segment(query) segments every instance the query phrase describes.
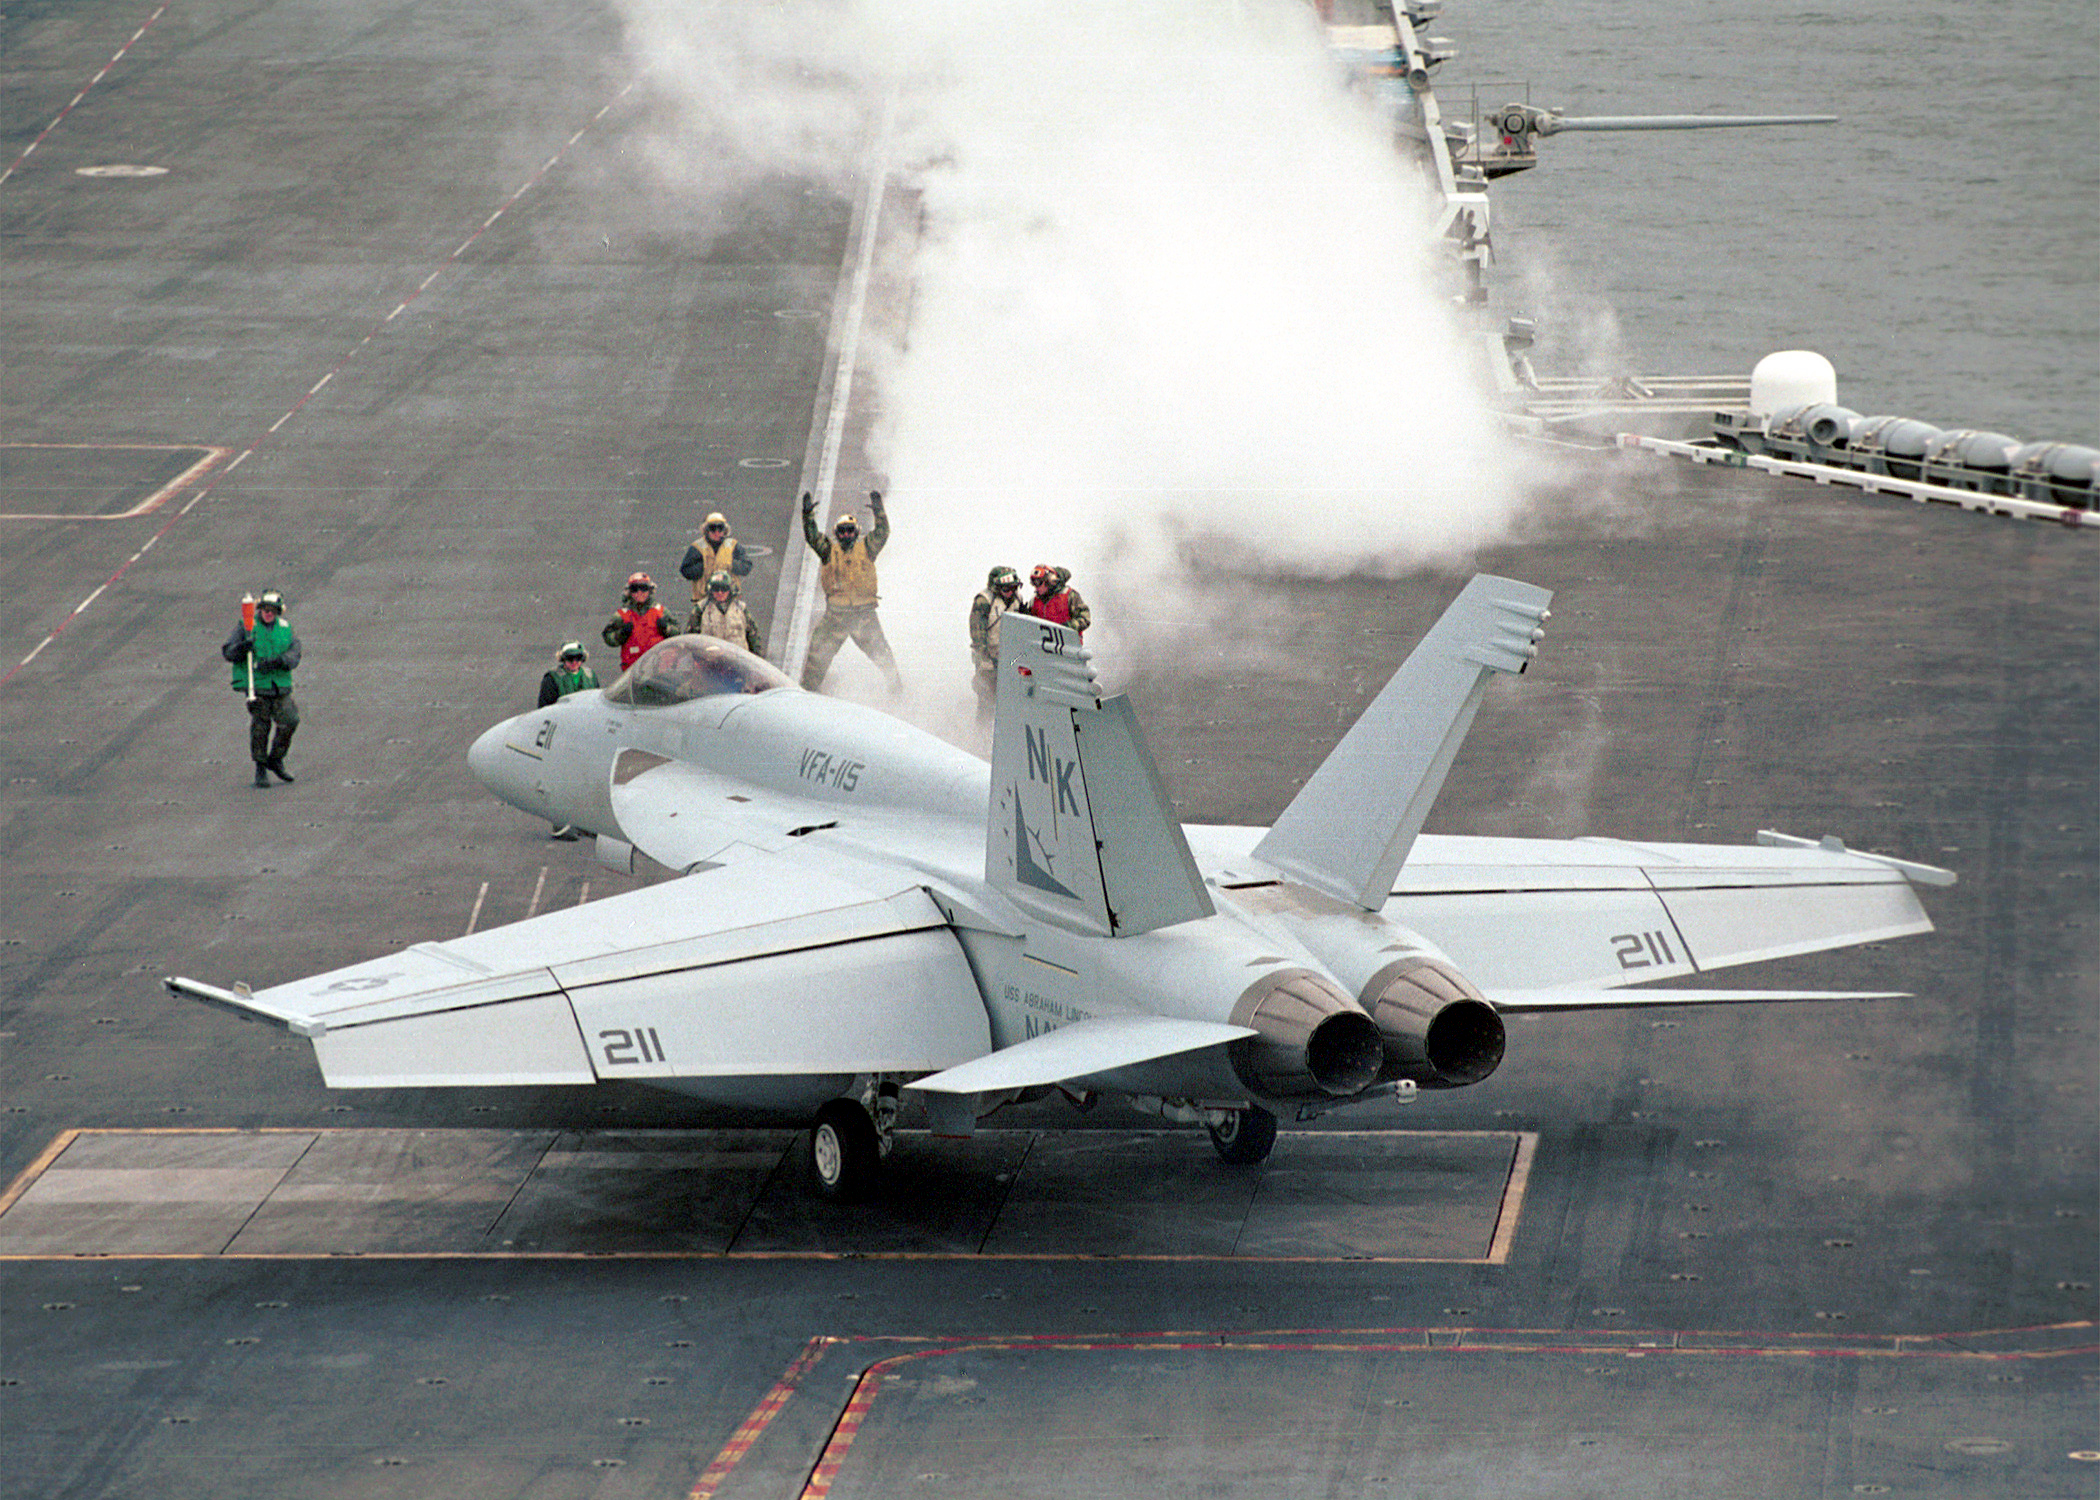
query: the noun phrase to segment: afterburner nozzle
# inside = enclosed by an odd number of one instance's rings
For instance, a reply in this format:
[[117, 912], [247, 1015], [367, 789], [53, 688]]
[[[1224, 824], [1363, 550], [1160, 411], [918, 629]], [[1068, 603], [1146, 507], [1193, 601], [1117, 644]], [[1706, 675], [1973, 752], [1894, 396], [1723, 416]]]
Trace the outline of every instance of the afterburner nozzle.
[[1254, 1028], [1260, 1036], [1231, 1043], [1232, 1064], [1240, 1079], [1259, 1096], [1271, 1099], [1349, 1097], [1376, 1082], [1384, 1059], [1384, 1047], [1373, 1019], [1329, 980], [1308, 969], [1286, 969], [1269, 974], [1245, 991], [1231, 1013], [1231, 1023]]
[[1471, 982], [1447, 964], [1426, 954], [1412, 953], [1374, 973], [1363, 989], [1364, 1001], [1383, 1044], [1383, 1080], [1408, 1080], [1425, 1087], [1457, 1087], [1482, 1081], [1498, 1067], [1505, 1049], [1505, 1028], [1498, 1013]]

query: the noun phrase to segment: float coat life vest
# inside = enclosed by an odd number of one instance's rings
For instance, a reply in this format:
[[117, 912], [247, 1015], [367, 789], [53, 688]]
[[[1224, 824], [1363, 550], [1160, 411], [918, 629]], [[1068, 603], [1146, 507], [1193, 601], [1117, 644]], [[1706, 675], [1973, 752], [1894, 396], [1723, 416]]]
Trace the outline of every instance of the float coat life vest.
[[[252, 635], [253, 660], [257, 663], [254, 676], [254, 691], [259, 696], [278, 696], [291, 692], [291, 672], [285, 668], [265, 668], [260, 664], [280, 657], [293, 645], [294, 631], [281, 615], [273, 625], [257, 619]], [[248, 658], [233, 662], [232, 687], [245, 691], [247, 687]]]
[[[707, 582], [716, 572], [729, 573], [734, 578], [733, 568], [737, 546], [736, 539], [726, 533], [720, 547], [710, 546], [704, 533], [691, 543], [692, 550], [699, 557], [699, 572], [691, 577], [691, 598], [696, 609], [707, 602]], [[682, 563], [680, 572], [686, 572], [686, 566]]]
[[664, 640], [672, 633], [664, 628], [665, 615], [661, 605], [651, 604], [647, 610], [638, 615], [630, 609], [623, 607], [618, 613], [618, 617], [629, 622], [631, 627], [627, 640], [620, 645], [620, 660], [622, 669], [629, 667], [650, 648]]
[[1072, 597], [1068, 589], [1060, 588], [1056, 593], [1046, 596], [1038, 594], [1027, 604], [1027, 613], [1060, 625], [1069, 625], [1072, 609]]
[[876, 566], [864, 537], [848, 548], [834, 538], [820, 569], [820, 580], [829, 608], [873, 608], [878, 602]]

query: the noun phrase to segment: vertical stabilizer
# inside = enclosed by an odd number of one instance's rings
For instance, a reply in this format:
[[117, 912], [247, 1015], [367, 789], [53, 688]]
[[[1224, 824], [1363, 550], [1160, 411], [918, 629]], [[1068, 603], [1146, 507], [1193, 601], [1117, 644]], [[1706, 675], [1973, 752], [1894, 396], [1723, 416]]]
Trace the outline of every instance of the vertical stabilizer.
[[1015, 612], [1002, 616], [986, 862], [986, 879], [1022, 908], [1073, 931], [1122, 937], [1214, 913], [1127, 697], [1101, 698], [1088, 655], [1075, 631]]
[[1381, 908], [1469, 729], [1491, 672], [1521, 673], [1534, 655], [1552, 594], [1533, 585], [1488, 575], [1474, 577], [1288, 806], [1253, 852], [1260, 860], [1295, 880], [1370, 911]]

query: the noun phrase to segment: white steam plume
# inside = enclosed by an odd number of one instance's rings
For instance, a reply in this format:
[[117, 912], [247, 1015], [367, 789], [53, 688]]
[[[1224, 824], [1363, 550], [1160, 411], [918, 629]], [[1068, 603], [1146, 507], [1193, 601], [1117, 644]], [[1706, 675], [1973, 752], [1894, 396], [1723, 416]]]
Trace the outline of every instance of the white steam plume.
[[[870, 101], [895, 99], [892, 174], [923, 195], [910, 325], [879, 365], [881, 420], [870, 461], [889, 476], [896, 534], [883, 560], [884, 620], [910, 678], [932, 671], [965, 694], [964, 615], [990, 564], [1062, 563], [1093, 601], [1112, 656], [1141, 619], [1214, 618], [1265, 597], [1259, 589], [1195, 598], [1231, 565], [1262, 575], [1397, 574], [1425, 562], [1454, 561], [1506, 533], [1521, 498], [1518, 462], [1483, 401], [1447, 295], [1432, 273], [1431, 200], [1375, 111], [1345, 89], [1315, 18], [1298, 0], [1151, 0], [1048, 6], [905, 0], [849, 6], [651, 10], [630, 0], [633, 49], [682, 123], [666, 139], [668, 165], [686, 182], [732, 185], [764, 170], [824, 171], [842, 183], [859, 166]], [[679, 159], [704, 140], [705, 167]]]

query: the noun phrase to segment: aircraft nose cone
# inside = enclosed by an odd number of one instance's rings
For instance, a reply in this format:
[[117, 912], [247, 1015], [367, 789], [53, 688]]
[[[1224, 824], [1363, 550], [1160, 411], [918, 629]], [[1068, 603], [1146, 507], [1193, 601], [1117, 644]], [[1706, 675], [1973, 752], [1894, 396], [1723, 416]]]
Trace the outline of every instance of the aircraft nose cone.
[[507, 749], [505, 741], [512, 722], [507, 720], [488, 729], [478, 737], [468, 751], [467, 759], [471, 773], [490, 792], [506, 800], [514, 778], [508, 776], [505, 761], [516, 758]]

